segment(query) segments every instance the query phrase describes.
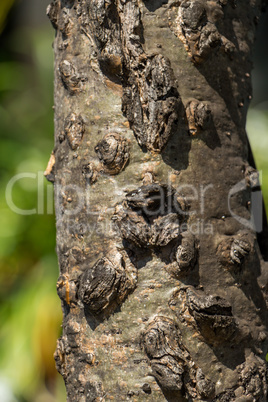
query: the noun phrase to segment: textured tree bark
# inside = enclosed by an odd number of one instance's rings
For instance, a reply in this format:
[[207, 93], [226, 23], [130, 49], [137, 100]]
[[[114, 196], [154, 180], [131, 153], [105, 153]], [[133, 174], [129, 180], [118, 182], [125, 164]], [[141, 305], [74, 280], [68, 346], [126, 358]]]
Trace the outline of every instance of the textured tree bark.
[[54, 0], [46, 11], [56, 31], [55, 44], [55, 148], [45, 175], [55, 183], [57, 241], [60, 275], [57, 287], [63, 310], [63, 331], [55, 353], [56, 366], [66, 382], [68, 401], [267, 401], [267, 371], [265, 357], [267, 350], [267, 313], [268, 271], [257, 244], [256, 231], [250, 221], [253, 210], [257, 226], [256, 202], [259, 187], [257, 173], [249, 163], [249, 153], [245, 125], [246, 113], [251, 96], [251, 55], [257, 21], [262, 7], [259, 0], [184, 0], [180, 1], [102, 0]]

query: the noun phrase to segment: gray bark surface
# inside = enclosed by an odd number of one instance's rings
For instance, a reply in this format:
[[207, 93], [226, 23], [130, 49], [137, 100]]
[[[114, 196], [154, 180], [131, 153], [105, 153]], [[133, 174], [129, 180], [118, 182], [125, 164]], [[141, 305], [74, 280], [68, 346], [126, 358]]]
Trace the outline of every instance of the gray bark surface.
[[[259, 188], [257, 172], [249, 163], [249, 151], [245, 127], [246, 113], [251, 97], [251, 56], [257, 22], [261, 9], [260, 1], [207, 0], [158, 1], [122, 0], [54, 0], [48, 8], [47, 13], [56, 31], [54, 44], [55, 58], [55, 148], [45, 175], [55, 183], [57, 245], [60, 273], [57, 288], [63, 311], [63, 329], [55, 354], [56, 366], [66, 382], [68, 401], [267, 401], [267, 370], [265, 356], [267, 352], [267, 266], [260, 253], [255, 230], [246, 226], [244, 220], [250, 220], [254, 189]], [[243, 183], [239, 192], [236, 183]]]

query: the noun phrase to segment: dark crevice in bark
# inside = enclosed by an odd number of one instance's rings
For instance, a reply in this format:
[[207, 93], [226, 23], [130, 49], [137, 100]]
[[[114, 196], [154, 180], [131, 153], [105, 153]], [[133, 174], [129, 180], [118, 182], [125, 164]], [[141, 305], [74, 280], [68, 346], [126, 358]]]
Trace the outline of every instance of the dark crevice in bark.
[[168, 0], [156, 0], [152, 2], [153, 1], [148, 0], [144, 0], [144, 4], [147, 9], [151, 12], [154, 12], [159, 8], [168, 3]]

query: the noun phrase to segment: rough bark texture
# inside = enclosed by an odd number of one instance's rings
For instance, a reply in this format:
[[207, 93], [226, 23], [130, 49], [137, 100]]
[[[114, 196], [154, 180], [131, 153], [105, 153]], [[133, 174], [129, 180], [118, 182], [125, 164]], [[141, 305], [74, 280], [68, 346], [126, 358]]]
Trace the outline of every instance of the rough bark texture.
[[[265, 357], [268, 345], [267, 330], [268, 271], [259, 251], [255, 232], [234, 217], [233, 212], [246, 220], [251, 217], [250, 203], [256, 172], [250, 165], [245, 126], [246, 113], [251, 96], [251, 52], [261, 5], [259, 0], [184, 0], [180, 1], [104, 0], [54, 0], [46, 11], [56, 31], [55, 43], [55, 148], [45, 175], [55, 183], [57, 233], [57, 247], [60, 269], [58, 292], [62, 302], [63, 318], [63, 332], [55, 353], [56, 364], [65, 381], [69, 401], [259, 401], [267, 401], [267, 371]], [[228, 206], [228, 196], [236, 184], [246, 182], [241, 191], [234, 192]]]

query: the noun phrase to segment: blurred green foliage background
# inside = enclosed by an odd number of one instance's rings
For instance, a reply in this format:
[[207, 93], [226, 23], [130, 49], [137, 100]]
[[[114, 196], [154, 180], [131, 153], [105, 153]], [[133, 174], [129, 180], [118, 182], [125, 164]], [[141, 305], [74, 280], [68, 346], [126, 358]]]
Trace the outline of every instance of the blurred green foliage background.
[[[0, 402], [30, 401], [41, 402], [60, 402], [66, 399], [63, 381], [55, 369], [53, 356], [57, 338], [60, 334], [61, 318], [60, 301], [56, 293], [56, 285], [58, 270], [55, 248], [55, 219], [52, 212], [53, 186], [42, 178], [53, 146], [53, 56], [52, 45], [54, 33], [49, 21], [45, 19], [45, 11], [48, 1], [36, 0], [1, 0], [0, 7], [0, 161], [0, 351]], [[258, 168], [262, 171], [263, 189], [265, 201], [268, 207], [268, 94], [268, 54], [264, 54], [267, 38], [267, 18], [262, 21], [259, 32], [259, 38], [255, 52], [256, 69], [253, 77], [254, 99], [249, 113], [247, 128]], [[24, 209], [36, 208], [38, 193], [44, 208], [44, 213], [25, 215], [17, 214], [9, 208], [6, 201], [5, 190], [11, 178], [22, 172], [32, 173], [34, 177], [21, 179], [14, 184], [12, 195], [15, 206]]]
[[[32, 21], [33, 14], [30, 2], [16, 1], [12, 10], [12, 1], [0, 1], [0, 44], [0, 173], [0, 324], [0, 402], [22, 401], [57, 402], [66, 400], [63, 380], [56, 370], [53, 357], [57, 339], [60, 334], [62, 316], [59, 299], [56, 292], [56, 285], [58, 270], [55, 248], [55, 219], [52, 208], [53, 200], [53, 186], [42, 177], [53, 147], [53, 51], [52, 46], [54, 32], [45, 14], [47, 1], [36, 1], [44, 18]], [[12, 194], [14, 204], [21, 209], [36, 209], [38, 193], [40, 206], [44, 204], [44, 214], [39, 207], [39, 214], [23, 215], [13, 212], [7, 204], [5, 196], [6, 187], [11, 177], [23, 172], [33, 173], [33, 178], [24, 178], [14, 183]]]

